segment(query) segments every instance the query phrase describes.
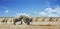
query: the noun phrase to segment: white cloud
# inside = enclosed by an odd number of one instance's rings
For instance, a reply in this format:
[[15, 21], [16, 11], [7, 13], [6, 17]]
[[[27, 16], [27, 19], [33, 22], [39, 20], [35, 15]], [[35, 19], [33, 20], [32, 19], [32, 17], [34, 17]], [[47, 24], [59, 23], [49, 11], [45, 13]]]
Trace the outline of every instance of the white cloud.
[[16, 15], [19, 15], [19, 13], [16, 13]]
[[8, 13], [10, 11], [6, 10], [5, 9], [5, 13]]
[[23, 13], [18, 14], [21, 15], [29, 16], [29, 14]]
[[44, 12], [39, 12], [39, 15], [46, 15], [46, 13]]
[[23, 15], [28, 16], [30, 15], [26, 13], [16, 13], [17, 16]]
[[43, 11], [39, 12], [40, 17], [41, 16], [52, 17], [59, 17], [60, 15], [60, 7], [58, 7], [53, 9], [51, 8], [47, 8]]

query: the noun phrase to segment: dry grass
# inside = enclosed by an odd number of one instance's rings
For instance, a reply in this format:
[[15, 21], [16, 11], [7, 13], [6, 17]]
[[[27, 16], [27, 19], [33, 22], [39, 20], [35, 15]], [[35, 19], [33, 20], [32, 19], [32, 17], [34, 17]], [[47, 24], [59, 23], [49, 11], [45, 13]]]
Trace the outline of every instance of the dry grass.
[[[45, 25], [25, 25], [21, 24], [23, 25], [18, 25], [6, 24], [0, 24], [0, 29], [60, 29], [60, 25], [55, 25], [57, 26], [53, 25], [55, 26]], [[45, 22], [49, 22], [49, 18], [45, 18], [44, 21], [43, 20], [42, 16], [41, 18], [40, 18], [36, 20], [36, 18], [33, 18], [33, 22]], [[58, 18], [57, 21], [55, 21], [56, 19], [53, 21], [56, 22], [60, 22], [60, 18]], [[13, 19], [13, 18], [9, 18], [8, 22], [10, 22], [11, 19]], [[3, 19], [5, 18], [0, 18], [0, 23]], [[36, 23], [36, 24], [37, 24], [38, 23]]]
[[9, 24], [11, 25], [7, 24], [0, 24], [0, 29], [60, 29], [60, 26], [38, 26], [36, 25], [37, 26], [33, 25], [13, 25]]

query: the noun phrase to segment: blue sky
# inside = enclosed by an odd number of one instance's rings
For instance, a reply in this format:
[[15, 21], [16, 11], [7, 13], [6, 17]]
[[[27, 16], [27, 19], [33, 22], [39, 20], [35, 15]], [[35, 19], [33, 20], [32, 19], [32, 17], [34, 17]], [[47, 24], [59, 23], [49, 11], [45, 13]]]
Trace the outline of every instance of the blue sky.
[[23, 14], [23, 15], [36, 16], [49, 16], [47, 17], [52, 16], [52, 17], [55, 16], [53, 17], [58, 16], [59, 17], [60, 16], [59, 11], [60, 13], [60, 0], [0, 0], [0, 16], [15, 16]]

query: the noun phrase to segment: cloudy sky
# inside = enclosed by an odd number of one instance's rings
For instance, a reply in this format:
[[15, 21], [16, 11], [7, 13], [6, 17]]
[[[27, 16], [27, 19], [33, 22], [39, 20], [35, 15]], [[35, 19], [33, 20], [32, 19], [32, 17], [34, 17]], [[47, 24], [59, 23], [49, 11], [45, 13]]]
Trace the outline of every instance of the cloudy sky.
[[49, 16], [54, 17], [60, 17], [60, 0], [0, 0], [0, 16], [13, 16], [22, 15], [35, 16], [42, 16], [51, 17]]

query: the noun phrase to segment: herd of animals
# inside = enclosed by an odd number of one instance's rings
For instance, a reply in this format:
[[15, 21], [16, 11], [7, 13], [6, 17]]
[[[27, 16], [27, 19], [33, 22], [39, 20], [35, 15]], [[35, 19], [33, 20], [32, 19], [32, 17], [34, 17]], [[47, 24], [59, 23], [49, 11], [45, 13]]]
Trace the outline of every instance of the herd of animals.
[[[60, 22], [60, 17], [29, 17], [24, 15], [20, 15], [19, 17], [14, 18], [10, 20], [11, 23], [12, 21], [15, 26], [17, 22], [20, 22], [19, 25], [23, 24], [23, 22], [28, 25], [30, 25], [31, 22], [42, 22], [40, 21], [44, 22], [44, 21], [48, 22], [46, 21], [51, 22], [55, 22], [53, 21], [58, 22]], [[4, 18], [1, 22], [2, 23], [7, 23], [9, 19], [8, 18]]]
[[[27, 24], [27, 25], [31, 24], [29, 23], [32, 22], [32, 18], [29, 18], [31, 17], [21, 15], [21, 16], [11, 19], [10, 23], [11, 22], [13, 22], [14, 25], [16, 25], [16, 23], [20, 21], [19, 25], [23, 24], [23, 22]], [[1, 22], [2, 23], [7, 23], [9, 19], [8, 18], [4, 18]]]

